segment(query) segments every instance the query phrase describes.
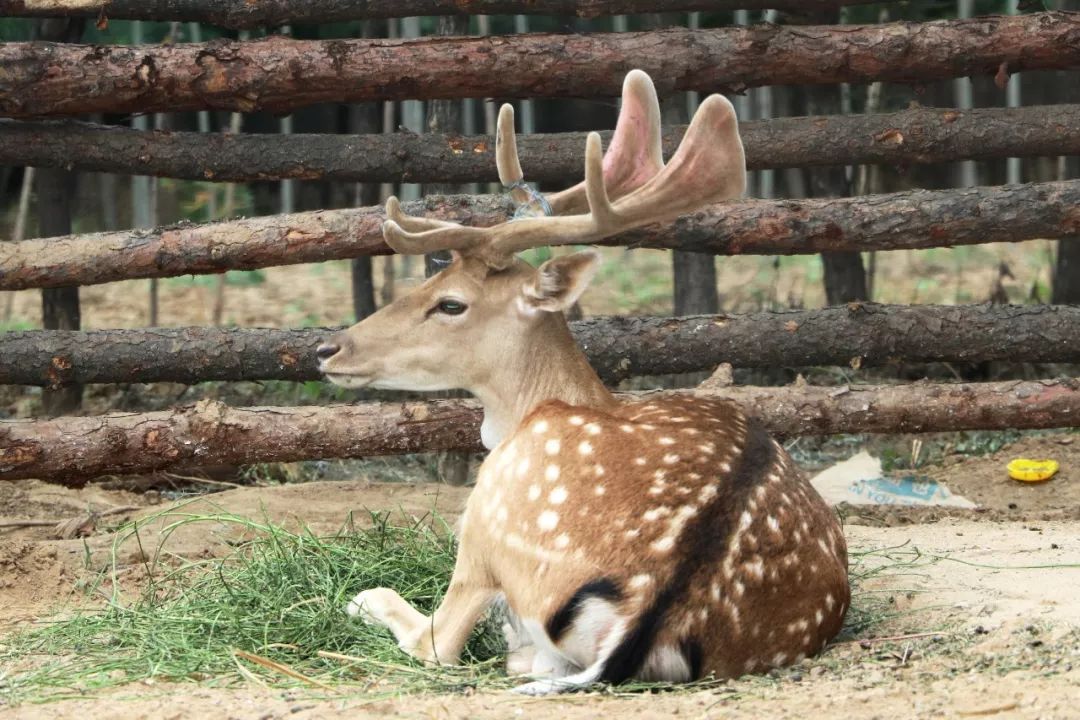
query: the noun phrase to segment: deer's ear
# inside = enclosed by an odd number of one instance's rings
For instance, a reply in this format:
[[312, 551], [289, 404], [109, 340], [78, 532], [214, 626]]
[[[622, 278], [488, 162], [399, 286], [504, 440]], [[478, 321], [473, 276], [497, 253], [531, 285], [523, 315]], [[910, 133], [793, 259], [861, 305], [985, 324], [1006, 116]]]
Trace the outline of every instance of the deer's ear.
[[598, 269], [600, 258], [599, 254], [593, 251], [584, 251], [573, 254], [554, 258], [542, 264], [525, 284], [523, 288], [523, 307], [529, 311], [557, 312], [567, 310], [579, 299]]

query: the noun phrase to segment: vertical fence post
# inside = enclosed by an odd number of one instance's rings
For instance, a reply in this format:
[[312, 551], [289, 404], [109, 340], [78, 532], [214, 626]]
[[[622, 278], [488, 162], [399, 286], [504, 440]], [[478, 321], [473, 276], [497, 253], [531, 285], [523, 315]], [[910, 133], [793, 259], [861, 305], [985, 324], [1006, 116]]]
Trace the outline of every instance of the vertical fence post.
[[[967, 77], [958, 77], [953, 82], [956, 104], [959, 110], [969, 110], [973, 108], [973, 91], [971, 79]], [[959, 175], [958, 184], [962, 187], [972, 187], [978, 184], [977, 175], [977, 167], [974, 161], [967, 160], [958, 163]], [[957, 0], [957, 16], [961, 19], [967, 19], [974, 16], [974, 0]]]
[[[37, 202], [36, 206], [39, 222], [39, 236], [44, 238], [68, 235], [72, 229], [72, 216], [76, 177], [74, 173], [62, 168], [41, 168], [36, 171]], [[78, 330], [81, 326], [81, 312], [78, 286], [42, 290], [43, 325], [45, 329], [62, 330]], [[55, 388], [44, 388], [42, 395], [42, 408], [45, 415], [52, 416], [73, 412], [81, 406], [82, 386], [74, 383]], [[58, 42], [78, 42], [83, 34], [84, 20], [63, 18], [41, 20], [37, 25], [39, 40]]]

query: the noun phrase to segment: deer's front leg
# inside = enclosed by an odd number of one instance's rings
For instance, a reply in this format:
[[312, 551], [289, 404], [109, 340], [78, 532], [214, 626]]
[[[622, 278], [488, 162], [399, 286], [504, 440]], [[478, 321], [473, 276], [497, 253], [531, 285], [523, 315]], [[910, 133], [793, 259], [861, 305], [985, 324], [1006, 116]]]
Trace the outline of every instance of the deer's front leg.
[[390, 629], [404, 651], [422, 661], [439, 664], [456, 664], [471, 631], [497, 593], [488, 583], [479, 583], [469, 580], [458, 580], [455, 573], [446, 596], [431, 618], [418, 611], [393, 590], [384, 587], [360, 592], [347, 606], [347, 614], [360, 617], [367, 622], [382, 625]]

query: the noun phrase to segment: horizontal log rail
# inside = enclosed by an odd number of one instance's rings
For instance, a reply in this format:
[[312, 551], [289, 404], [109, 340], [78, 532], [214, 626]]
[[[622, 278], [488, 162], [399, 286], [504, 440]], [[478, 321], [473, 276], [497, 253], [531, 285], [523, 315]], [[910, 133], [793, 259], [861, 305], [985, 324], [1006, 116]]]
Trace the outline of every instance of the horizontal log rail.
[[[207, 401], [171, 411], [37, 420], [0, 421], [0, 481], [33, 478], [73, 484], [107, 474], [143, 473], [195, 466], [283, 462], [322, 458], [358, 457], [447, 450], [478, 450], [481, 412], [475, 401], [433, 401], [322, 407], [229, 407], [217, 402]], [[946, 430], [1068, 427], [1080, 425], [1080, 380], [1055, 381], [831, 387], [731, 387], [699, 392], [734, 399], [778, 435], [921, 432]]]
[[[72, 121], [32, 121], [0, 120], [0, 165], [45, 167], [227, 182], [245, 182], [287, 179], [381, 182], [463, 183], [497, 180], [493, 137], [410, 133], [354, 135], [306, 134], [241, 134], [147, 131]], [[740, 128], [749, 169], [880, 163], [903, 165], [1002, 158], [1080, 154], [1080, 104], [968, 110], [917, 108], [886, 114], [788, 118], [743, 123]], [[582, 178], [585, 132], [518, 136], [518, 148], [525, 175], [533, 181], [570, 182]], [[685, 126], [664, 129], [665, 154], [671, 156], [685, 130]], [[606, 145], [612, 132], [601, 133]]]
[[[671, 223], [642, 228], [607, 239], [605, 245], [675, 249], [723, 255], [744, 254], [813, 254], [821, 252], [911, 249], [1074, 236], [1080, 232], [1080, 180], [1049, 183], [899, 193], [846, 198], [787, 201], [747, 201], [719, 204]], [[391, 252], [381, 238], [382, 208], [321, 211], [133, 231], [102, 233], [0, 243], [0, 290], [87, 285], [130, 279], [174, 276], [351, 258]], [[406, 211], [484, 227], [507, 219], [508, 201], [500, 196], [430, 196], [407, 206]]]
[[[1080, 306], [913, 306], [854, 303], [825, 309], [682, 317], [598, 317], [571, 323], [572, 332], [597, 372], [610, 384], [633, 376], [672, 374], [711, 369], [724, 362], [737, 367], [791, 367], [833, 365], [877, 366], [897, 363], [1011, 361], [1030, 363], [1080, 363]], [[1, 336], [4, 350], [0, 355], [0, 383], [57, 387], [67, 384], [285, 380], [302, 381], [320, 379], [314, 349], [337, 328], [279, 329], [190, 327], [123, 330], [10, 332]]]
[[233, 29], [250, 29], [292, 24], [322, 24], [368, 19], [445, 15], [537, 14], [594, 17], [606, 15], [663, 12], [754, 10], [776, 9], [807, 10], [824, 10], [871, 3], [876, 0], [427, 0], [259, 0], [120, 0], [0, 0], [0, 15], [19, 17], [73, 16], [135, 20], [203, 22]]
[[677, 28], [648, 32], [595, 34], [548, 34], [407, 40], [298, 40], [278, 35], [247, 42], [222, 40], [209, 43], [143, 46], [97, 46], [45, 43], [0, 44], [0, 116], [24, 118], [104, 112], [127, 113], [216, 109], [246, 112], [261, 110], [284, 112], [313, 103], [472, 97], [514, 97], [617, 96], [627, 68], [638, 67], [651, 74], [662, 96], [678, 91], [737, 91], [760, 85], [881, 82], [920, 83], [950, 78], [1035, 70], [1080, 68], [1080, 13], [1046, 12], [1027, 15], [863, 26], [756, 26], [698, 30]]

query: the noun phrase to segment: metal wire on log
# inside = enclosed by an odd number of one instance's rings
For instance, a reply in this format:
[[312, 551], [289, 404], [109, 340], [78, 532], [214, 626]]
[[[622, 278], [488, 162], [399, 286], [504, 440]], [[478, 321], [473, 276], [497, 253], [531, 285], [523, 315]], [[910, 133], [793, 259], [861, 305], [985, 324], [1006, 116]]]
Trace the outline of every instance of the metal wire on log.
[[556, 34], [405, 40], [298, 40], [277, 35], [247, 42], [223, 40], [137, 48], [129, 46], [69, 46], [46, 43], [7, 43], [0, 46], [0, 115], [23, 118], [65, 115], [202, 110], [285, 112], [314, 103], [476, 97], [587, 97], [619, 95], [625, 69], [635, 66], [651, 74], [661, 95], [687, 90], [707, 92], [736, 91], [760, 85], [887, 81], [918, 84], [949, 78], [1046, 69], [1080, 68], [1080, 14], [1044, 11], [1023, 16], [861, 26], [757, 26], [694, 30], [676, 28], [647, 32], [572, 35]]
[[[371, 182], [476, 182], [497, 180], [493, 137], [411, 133], [350, 135], [211, 134], [191, 132], [147, 132], [74, 121], [33, 121], [0, 120], [0, 165], [73, 168], [77, 170], [149, 175], [202, 181], [243, 182], [289, 179]], [[950, 162], [957, 160], [1080, 154], [1080, 104], [1001, 109], [993, 108], [964, 111], [935, 108], [916, 108], [885, 114], [776, 119], [739, 124], [749, 169], [880, 163], [902, 165]], [[516, 139], [525, 176], [536, 181], [572, 183], [582, 179], [585, 133], [521, 135]], [[664, 128], [665, 156], [672, 155], [685, 130], [685, 126]], [[610, 141], [611, 131], [601, 133], [605, 145]]]
[[[612, 384], [632, 376], [674, 374], [711, 369], [724, 362], [738, 367], [794, 367], [832, 365], [876, 366], [900, 363], [1014, 361], [1029, 363], [1080, 363], [1080, 306], [920, 306], [852, 304], [822, 309], [683, 317], [597, 317], [571, 323], [571, 331], [603, 380]], [[268, 329], [192, 327], [74, 332], [52, 331], [8, 332], [4, 337], [4, 353], [0, 354], [0, 384], [59, 386], [71, 383], [120, 383], [287, 380], [304, 381], [320, 379], [314, 349], [338, 328]]]
[[191, 0], [51, 0], [44, 2], [29, 0], [0, 0], [0, 15], [19, 17], [44, 17], [61, 15], [159, 21], [174, 20], [209, 23], [232, 29], [252, 29], [289, 24], [323, 24], [368, 19], [440, 15], [540, 14], [549, 15], [574, 15], [581, 17], [652, 12], [700, 11], [724, 12], [739, 9], [759, 10], [807, 7], [824, 8], [868, 4], [878, 0], [467, 0], [366, 0], [360, 3], [353, 0]]
[[[720, 204], [670, 223], [655, 225], [609, 238], [604, 245], [677, 249], [718, 254], [813, 254], [825, 251], [907, 249], [1068, 237], [1080, 233], [1080, 180], [1025, 185], [911, 192], [846, 198], [793, 201], [745, 201]], [[0, 290], [87, 285], [127, 279], [174, 276], [343, 259], [391, 252], [383, 240], [381, 225], [385, 217], [382, 207], [311, 212], [198, 225], [181, 225], [151, 230], [75, 235], [64, 238], [0, 243]], [[430, 196], [405, 207], [407, 214], [431, 216], [484, 227], [506, 220], [512, 208], [503, 196]]]
[[[449, 450], [479, 450], [480, 407], [476, 402], [450, 400], [323, 407], [261, 407], [233, 408], [211, 400], [171, 411], [46, 420], [0, 421], [0, 481], [30, 478], [73, 484], [106, 474], [144, 473], [195, 466], [285, 462], [321, 458], [358, 457]], [[1080, 420], [1080, 380], [1057, 381], [822, 387], [799, 385], [779, 388], [731, 387], [697, 392], [736, 400], [776, 435], [919, 432], [974, 429], [1075, 427]]]

